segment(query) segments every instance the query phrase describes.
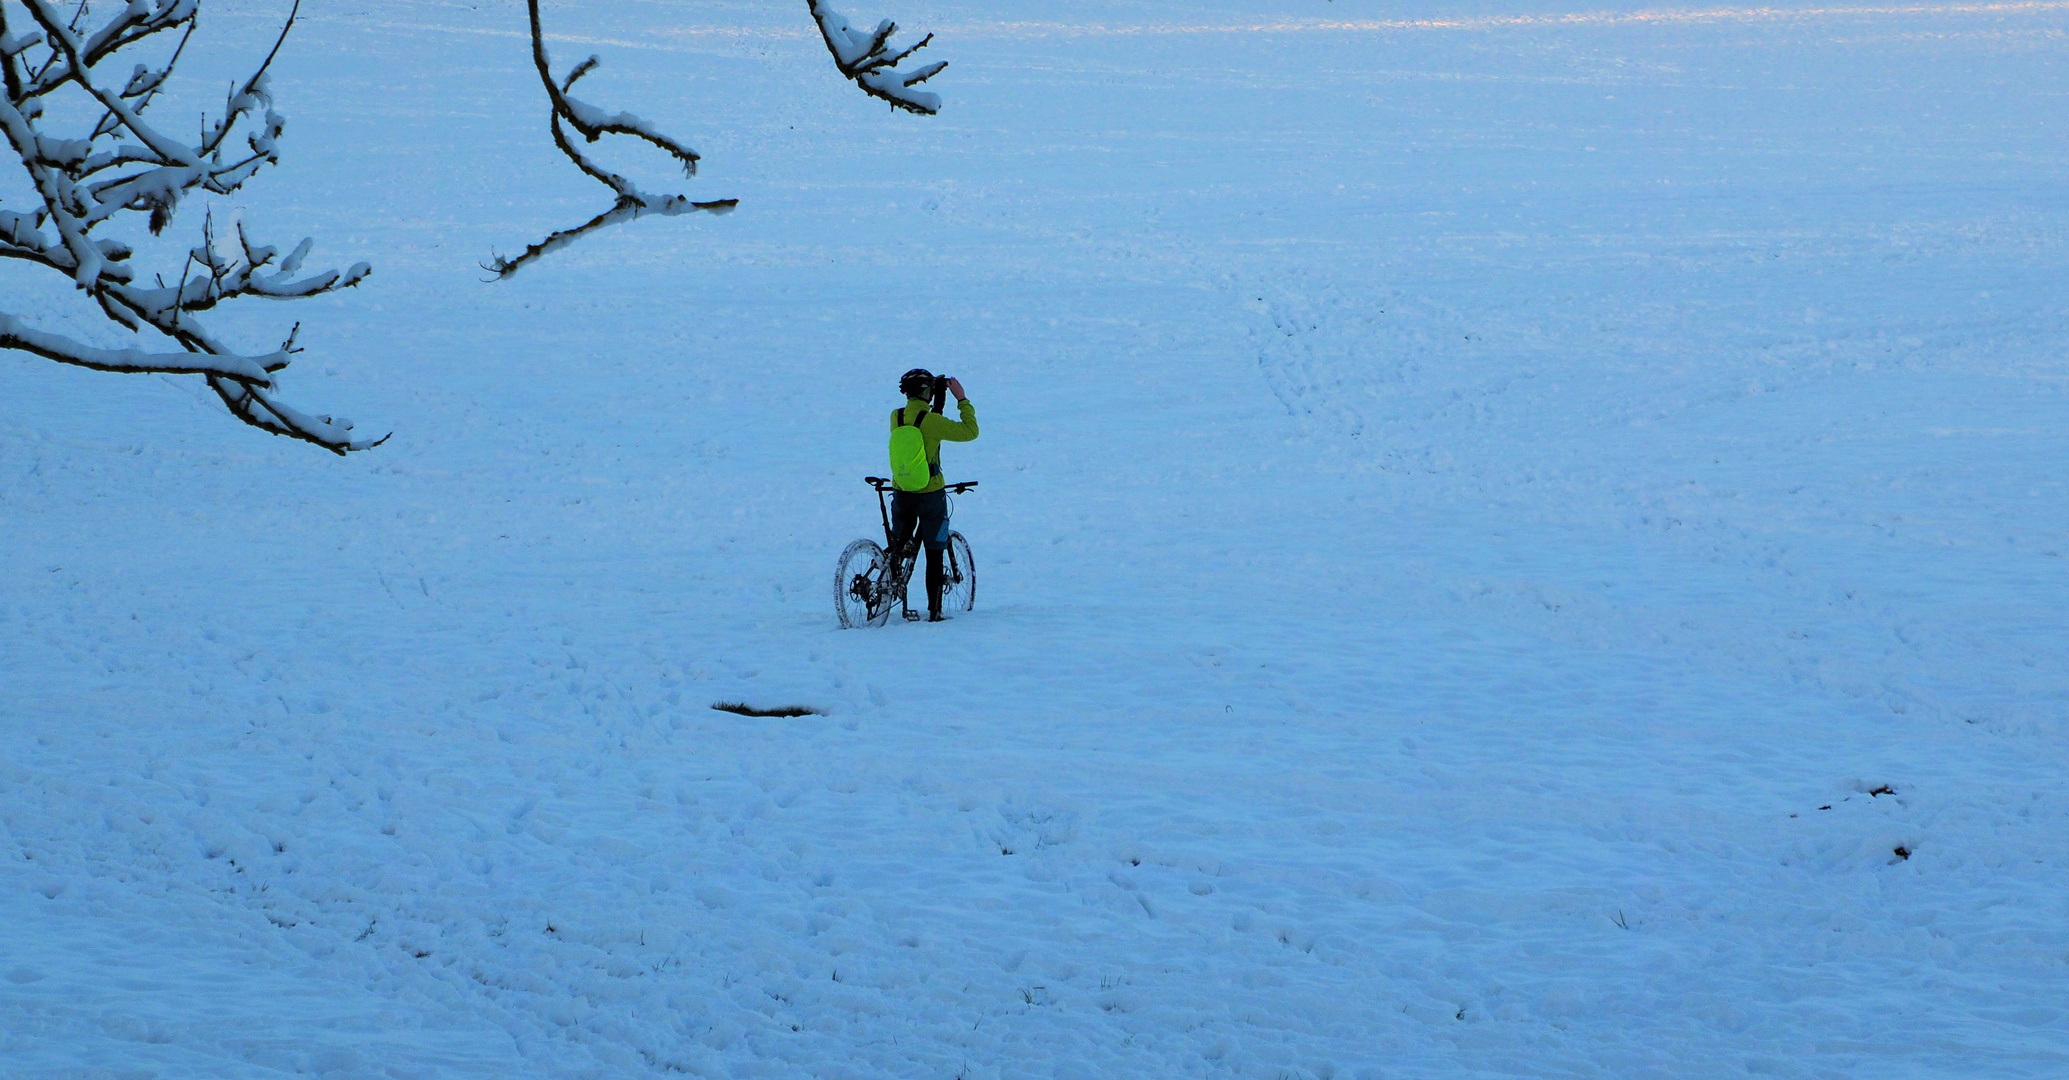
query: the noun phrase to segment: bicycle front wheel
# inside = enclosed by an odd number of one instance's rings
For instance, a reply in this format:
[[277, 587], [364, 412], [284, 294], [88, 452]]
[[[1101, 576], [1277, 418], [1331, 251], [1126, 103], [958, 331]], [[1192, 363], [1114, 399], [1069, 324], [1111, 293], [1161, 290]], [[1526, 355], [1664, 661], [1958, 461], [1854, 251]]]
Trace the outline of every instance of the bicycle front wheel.
[[834, 600], [841, 627], [846, 628], [883, 624], [896, 598], [889, 595], [884, 583], [887, 576], [888, 560], [882, 547], [867, 539], [853, 541], [842, 553], [837, 565], [834, 586]]
[[951, 531], [946, 544], [942, 610], [947, 611], [968, 611], [974, 608], [976, 572], [969, 544], [963, 534]]

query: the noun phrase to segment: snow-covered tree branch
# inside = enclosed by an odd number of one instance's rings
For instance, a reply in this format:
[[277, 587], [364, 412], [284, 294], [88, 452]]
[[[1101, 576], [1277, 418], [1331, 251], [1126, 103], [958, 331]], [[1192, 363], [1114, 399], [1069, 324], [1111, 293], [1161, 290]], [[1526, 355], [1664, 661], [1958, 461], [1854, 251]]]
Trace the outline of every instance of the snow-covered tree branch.
[[[599, 165], [568, 138], [570, 127], [592, 145], [607, 133], [634, 137], [666, 153], [680, 165], [686, 178], [695, 176], [700, 155], [630, 112], [609, 113], [570, 95], [575, 84], [599, 65], [600, 58], [592, 54], [556, 82], [545, 45], [538, 0], [528, 0], [533, 60], [550, 102], [549, 125], [555, 145], [581, 170], [617, 194], [613, 206], [583, 224], [552, 233], [513, 257], [497, 255], [483, 266], [502, 280], [525, 265], [601, 228], [650, 215], [672, 216], [703, 211], [723, 215], [737, 206], [738, 199], [695, 201], [684, 195], [657, 195], [643, 191], [628, 179]], [[896, 67], [932, 41], [931, 33], [909, 48], [896, 49], [889, 43], [897, 25], [886, 19], [867, 34], [852, 28], [846, 18], [817, 0], [806, 2], [838, 69], [867, 93], [907, 111], [930, 116], [941, 108], [939, 95], [913, 88], [946, 68], [946, 62], [930, 63], [907, 72]]]
[[[298, 0], [270, 51], [249, 78], [231, 91], [217, 120], [204, 119], [191, 141], [169, 136], [144, 119], [195, 32], [200, 0], [131, 0], [97, 26], [85, 0], [66, 14], [48, 0], [0, 1], [0, 130], [18, 156], [39, 204], [25, 212], [0, 209], [0, 256], [42, 265], [67, 276], [107, 317], [135, 334], [148, 328], [182, 350], [102, 349], [32, 327], [0, 310], [0, 346], [100, 371], [201, 374], [234, 415], [248, 424], [345, 454], [383, 441], [354, 437], [350, 421], [302, 412], [277, 400], [275, 376], [298, 351], [293, 330], [274, 351], [243, 353], [210, 333], [194, 315], [241, 296], [294, 300], [354, 286], [371, 272], [364, 262], [345, 270], [301, 271], [312, 242], [305, 238], [289, 254], [253, 242], [238, 225], [233, 249], [224, 252], [212, 215], [203, 219], [201, 243], [188, 251], [174, 282], [157, 273], [147, 285], [129, 264], [133, 249], [121, 240], [92, 235], [123, 213], [139, 214], [153, 236], [169, 227], [183, 198], [197, 189], [218, 195], [234, 192], [266, 165], [277, 164], [284, 120], [274, 109], [266, 75], [298, 13]], [[177, 31], [177, 40], [160, 66], [136, 63], [126, 80], [108, 81], [95, 65], [148, 38]], [[46, 115], [99, 115], [70, 138], [48, 132]]]
[[937, 114], [942, 103], [938, 94], [912, 89], [945, 69], [946, 61], [929, 63], [908, 71], [898, 71], [897, 66], [933, 41], [930, 33], [910, 47], [894, 51], [889, 40], [898, 30], [893, 20], [883, 20], [869, 33], [855, 29], [844, 16], [817, 0], [807, 0], [808, 7], [839, 70], [871, 96], [884, 100], [896, 108], [923, 115]]
[[528, 263], [561, 248], [598, 229], [650, 215], [671, 216], [702, 211], [724, 214], [737, 205], [737, 199], [694, 201], [683, 195], [657, 195], [641, 191], [632, 181], [597, 164], [568, 138], [567, 128], [572, 128], [591, 144], [606, 134], [630, 135], [664, 151], [680, 165], [686, 177], [694, 177], [699, 154], [629, 112], [608, 113], [569, 94], [577, 82], [600, 64], [600, 57], [593, 55], [575, 66], [560, 82], [554, 79], [545, 45], [538, 0], [528, 0], [534, 64], [550, 101], [549, 126], [555, 145], [583, 172], [612, 189], [617, 196], [611, 208], [579, 226], [556, 231], [514, 257], [496, 256], [484, 266], [502, 280]]

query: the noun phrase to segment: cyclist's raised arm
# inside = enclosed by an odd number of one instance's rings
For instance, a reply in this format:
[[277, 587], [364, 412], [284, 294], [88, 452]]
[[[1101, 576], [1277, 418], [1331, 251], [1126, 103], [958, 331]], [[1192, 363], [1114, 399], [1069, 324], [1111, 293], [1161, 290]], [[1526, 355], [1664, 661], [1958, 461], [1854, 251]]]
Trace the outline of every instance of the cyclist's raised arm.
[[924, 432], [942, 441], [972, 441], [978, 437], [979, 431], [975, 408], [967, 398], [961, 398], [957, 401], [961, 421], [952, 421], [938, 414], [929, 414], [922, 423]]

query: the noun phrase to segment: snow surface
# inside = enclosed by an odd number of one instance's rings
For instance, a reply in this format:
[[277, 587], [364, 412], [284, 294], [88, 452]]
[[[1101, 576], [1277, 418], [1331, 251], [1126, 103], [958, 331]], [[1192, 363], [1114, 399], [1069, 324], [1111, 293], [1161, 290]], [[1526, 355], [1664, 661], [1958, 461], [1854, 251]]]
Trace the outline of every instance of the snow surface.
[[[307, 4], [275, 71], [285, 163], [216, 211], [377, 272], [350, 294], [213, 315], [224, 337], [262, 348], [304, 320], [285, 392], [395, 437], [345, 460], [235, 424], [193, 379], [96, 374], [14, 355], [0, 374], [0, 1076], [55, 1077], [2058, 1077], [2069, 1075], [2069, 728], [2065, 142], [2069, 7], [2059, 3], [1661, 10], [1508, 2], [910, 3], [880, 12], [936, 34], [958, 77], [942, 117], [891, 115], [837, 76], [802, 4], [560, 4], [546, 13], [557, 50], [606, 56], [585, 87], [701, 148], [700, 198], [740, 197], [741, 213], [608, 229], [494, 286], [477, 264], [593, 212], [595, 188], [552, 149], [518, 3]], [[827, 581], [842, 545], [877, 528], [870, 492], [896, 375], [915, 361], [963, 378], [986, 433], [944, 454], [981, 572], [977, 610], [948, 624], [837, 631]], [[213, 2], [177, 81], [198, 112], [271, 36], [286, 4]], [[56, 276], [2, 266], [6, 308], [34, 327], [124, 345]], [[201, 217], [192, 206], [137, 265], [175, 263]], [[715, 701], [823, 709], [791, 720], [713, 712]]]

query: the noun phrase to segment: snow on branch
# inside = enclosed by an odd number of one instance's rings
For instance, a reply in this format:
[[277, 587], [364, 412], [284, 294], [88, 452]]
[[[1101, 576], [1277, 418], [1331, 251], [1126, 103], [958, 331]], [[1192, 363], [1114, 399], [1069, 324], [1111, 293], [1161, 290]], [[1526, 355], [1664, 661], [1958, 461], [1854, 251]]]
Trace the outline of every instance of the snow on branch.
[[[0, 311], [0, 347], [102, 371], [201, 374], [234, 415], [248, 424], [345, 454], [385, 441], [354, 437], [350, 421], [301, 412], [275, 399], [276, 374], [290, 363], [299, 324], [274, 351], [246, 355], [213, 335], [193, 315], [246, 296], [295, 300], [354, 286], [371, 272], [366, 264], [305, 274], [300, 270], [313, 242], [305, 239], [283, 258], [277, 248], [254, 244], [239, 224], [234, 251], [220, 251], [212, 214], [203, 220], [201, 243], [189, 251], [174, 282], [157, 273], [146, 286], [129, 262], [134, 250], [121, 240], [92, 234], [124, 213], [144, 214], [149, 232], [159, 234], [172, 223], [181, 200], [196, 189], [215, 194], [233, 193], [265, 166], [277, 163], [285, 121], [274, 109], [266, 76], [299, 12], [296, 1], [270, 51], [249, 78], [229, 93], [219, 120], [203, 119], [194, 142], [169, 135], [143, 120], [196, 30], [200, 0], [130, 0], [96, 27], [83, 0], [67, 15], [49, 0], [13, 0], [29, 21], [12, 25], [10, 0], [0, 2], [0, 131], [19, 158], [41, 206], [32, 212], [0, 211], [0, 256], [38, 264], [65, 275], [113, 321], [135, 334], [148, 328], [182, 350], [104, 349], [31, 327]], [[122, 85], [102, 82], [97, 63], [168, 30], [179, 34], [161, 65], [136, 63]], [[97, 117], [74, 138], [46, 131], [45, 114]]]
[[[607, 134], [632, 136], [666, 153], [680, 165], [686, 178], [695, 177], [700, 155], [641, 118], [626, 112], [609, 113], [570, 95], [576, 83], [601, 63], [593, 54], [556, 81], [545, 45], [538, 0], [528, 0], [533, 59], [550, 104], [549, 128], [556, 146], [583, 172], [611, 189], [617, 196], [612, 206], [583, 224], [552, 233], [515, 256], [496, 255], [482, 266], [498, 280], [510, 277], [522, 267], [597, 230], [650, 215], [673, 216], [697, 212], [726, 213], [737, 207], [738, 199], [695, 201], [684, 195], [656, 195], [641, 190], [628, 179], [597, 164], [568, 137], [570, 127], [591, 145]], [[941, 100], [935, 93], [912, 89], [948, 66], [942, 61], [901, 72], [897, 66], [933, 40], [931, 34], [910, 47], [895, 51], [889, 42], [897, 27], [887, 19], [869, 34], [854, 30], [845, 18], [816, 0], [806, 1], [839, 70], [867, 93], [901, 109], [929, 116], [939, 111]]]
[[56, 361], [103, 371], [137, 373], [204, 374], [262, 386], [271, 386], [269, 367], [285, 365], [285, 352], [255, 358], [189, 353], [147, 353], [137, 349], [103, 349], [86, 346], [58, 335], [37, 331], [0, 311], [0, 347], [21, 350]]
[[665, 152], [679, 164], [686, 177], [694, 177], [700, 155], [646, 121], [628, 112], [609, 113], [569, 95], [575, 84], [601, 63], [594, 54], [572, 68], [560, 82], [554, 79], [544, 40], [538, 0], [528, 0], [534, 64], [550, 101], [549, 127], [555, 144], [581, 171], [612, 189], [616, 196], [612, 207], [583, 224], [555, 232], [511, 258], [498, 254], [482, 266], [500, 280], [511, 276], [527, 264], [600, 229], [649, 215], [674, 216], [702, 211], [717, 214], [729, 213], [737, 204], [737, 199], [694, 201], [683, 195], [656, 195], [641, 190], [632, 181], [597, 164], [567, 137], [570, 127], [592, 145], [607, 134], [632, 136]]
[[855, 28], [847, 18], [818, 0], [806, 0], [811, 13], [839, 70], [867, 93], [889, 103], [892, 107], [929, 116], [938, 113], [942, 102], [938, 94], [912, 89], [945, 69], [946, 61], [925, 64], [909, 71], [898, 71], [897, 66], [933, 41], [931, 32], [912, 46], [894, 51], [889, 41], [898, 28], [894, 22], [886, 18], [868, 33]]

